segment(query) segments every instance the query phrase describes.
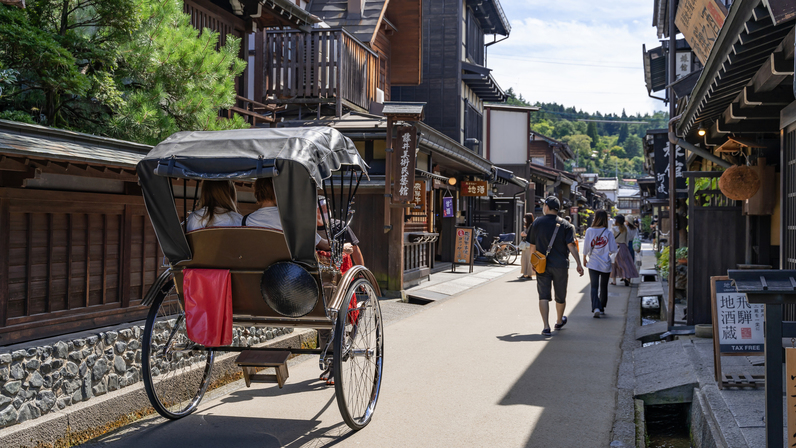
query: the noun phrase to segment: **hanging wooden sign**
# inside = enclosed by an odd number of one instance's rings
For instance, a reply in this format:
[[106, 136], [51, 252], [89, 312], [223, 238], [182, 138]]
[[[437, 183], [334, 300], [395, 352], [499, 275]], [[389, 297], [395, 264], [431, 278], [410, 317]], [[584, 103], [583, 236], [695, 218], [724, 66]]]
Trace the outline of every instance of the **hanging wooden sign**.
[[678, 5], [675, 20], [675, 24], [703, 65], [706, 63], [708, 57], [727, 15], [727, 10], [724, 5], [714, 0], [681, 0]]
[[785, 390], [787, 407], [786, 408], [788, 442], [786, 446], [791, 447], [796, 446], [796, 350], [793, 346], [785, 348], [786, 374], [786, 385]]
[[765, 309], [763, 304], [749, 304], [745, 293], [738, 293], [728, 276], [714, 276], [710, 278], [711, 290], [711, 303], [713, 324], [714, 360], [715, 377], [719, 388], [728, 387], [762, 387], [765, 379], [760, 375], [724, 375], [721, 366], [721, 356], [764, 356], [764, 323]]
[[474, 259], [473, 255], [474, 233], [474, 227], [455, 227], [456, 230], [454, 234], [454, 257], [451, 270], [455, 272], [456, 264], [469, 265], [471, 274], [473, 271], [473, 265]]
[[426, 197], [426, 180], [414, 180], [413, 194], [413, 198], [412, 203], [417, 207], [421, 209], [425, 209]]
[[488, 196], [488, 185], [487, 181], [462, 181], [460, 185], [461, 185], [461, 196], [466, 197], [471, 196], [475, 197]]
[[398, 128], [397, 132], [395, 154], [395, 163], [392, 164], [392, 177], [393, 181], [392, 198], [392, 203], [403, 203], [412, 202], [414, 198], [414, 193], [413, 188], [415, 180], [416, 153], [417, 141], [417, 132], [413, 126], [403, 126]]

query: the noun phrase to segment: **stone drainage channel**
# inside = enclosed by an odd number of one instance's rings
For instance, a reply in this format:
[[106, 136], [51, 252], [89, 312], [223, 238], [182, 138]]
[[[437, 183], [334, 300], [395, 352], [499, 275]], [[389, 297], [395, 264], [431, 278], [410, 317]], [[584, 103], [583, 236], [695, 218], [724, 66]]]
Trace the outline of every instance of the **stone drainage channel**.
[[[644, 435], [643, 439], [639, 441], [641, 445], [650, 448], [692, 448], [690, 433], [691, 421], [691, 402], [658, 404], [658, 402], [667, 400], [652, 400], [657, 404], [648, 404], [643, 400], [636, 399], [637, 431]], [[643, 291], [639, 291], [638, 303], [641, 308], [641, 320], [640, 325], [644, 327], [666, 322], [666, 311], [663, 303], [663, 296], [640, 296]], [[653, 337], [642, 341], [642, 348], [658, 345], [665, 344], [664, 340]], [[642, 281], [656, 281], [656, 276], [643, 276]]]

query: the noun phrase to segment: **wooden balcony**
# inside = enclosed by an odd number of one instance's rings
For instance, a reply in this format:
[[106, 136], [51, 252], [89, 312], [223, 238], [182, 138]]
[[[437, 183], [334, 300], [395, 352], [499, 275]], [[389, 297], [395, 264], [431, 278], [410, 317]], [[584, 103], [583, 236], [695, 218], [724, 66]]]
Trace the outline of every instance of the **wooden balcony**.
[[340, 29], [318, 29], [308, 33], [293, 30], [281, 31], [269, 31], [264, 34], [264, 93], [270, 99], [265, 102], [280, 104], [314, 104], [333, 103], [336, 107], [336, 115], [341, 117], [344, 106], [357, 110], [367, 111], [376, 97], [378, 78], [379, 56], [344, 30]]

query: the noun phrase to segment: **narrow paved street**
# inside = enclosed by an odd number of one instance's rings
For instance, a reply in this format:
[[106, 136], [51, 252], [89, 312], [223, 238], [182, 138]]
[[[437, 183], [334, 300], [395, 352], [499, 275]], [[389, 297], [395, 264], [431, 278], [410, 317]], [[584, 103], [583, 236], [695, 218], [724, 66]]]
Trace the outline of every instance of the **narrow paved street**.
[[572, 268], [570, 282], [569, 323], [548, 340], [542, 337], [535, 282], [516, 280], [518, 270], [386, 326], [385, 372], [381, 396], [372, 423], [360, 432], [352, 434], [339, 415], [333, 389], [319, 383], [316, 358], [291, 367], [289, 383], [282, 390], [270, 385], [258, 385], [203, 403], [197, 413], [174, 423], [155, 417], [93, 442], [91, 446], [135, 447], [304, 446], [435, 447], [608, 447], [615, 406], [615, 382], [630, 287], [612, 287], [606, 318], [593, 319], [588, 296], [588, 275], [580, 278]]

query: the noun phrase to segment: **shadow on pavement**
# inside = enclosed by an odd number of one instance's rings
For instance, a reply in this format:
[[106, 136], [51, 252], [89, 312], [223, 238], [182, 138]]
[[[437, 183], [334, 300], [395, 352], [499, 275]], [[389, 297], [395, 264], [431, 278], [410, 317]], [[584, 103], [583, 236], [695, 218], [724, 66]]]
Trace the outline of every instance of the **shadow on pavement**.
[[[567, 301], [574, 302], [576, 297], [583, 296], [574, 308], [567, 308], [568, 324], [563, 330], [553, 332], [553, 337], [546, 338], [535, 332], [526, 335], [514, 333], [495, 337], [506, 342], [534, 342], [546, 344], [526, 370], [497, 404], [504, 406], [524, 405], [540, 408], [541, 413], [526, 443], [526, 447], [607, 446], [613, 422], [615, 399], [615, 377], [621, 353], [619, 346], [624, 329], [624, 321], [620, 319], [595, 319], [591, 314], [590, 288], [588, 283], [578, 291], [571, 288], [573, 279], [577, 275], [573, 269], [570, 273], [570, 288]], [[629, 287], [611, 287], [612, 292], [618, 292], [622, 297], [609, 296], [608, 309], [618, 316]], [[541, 332], [542, 323], [540, 319], [536, 322], [529, 322], [530, 328], [538, 327]], [[555, 309], [551, 303], [550, 322], [555, 320]], [[533, 306], [537, 306], [538, 301], [534, 284]], [[538, 312], [533, 315], [538, 320]]]

